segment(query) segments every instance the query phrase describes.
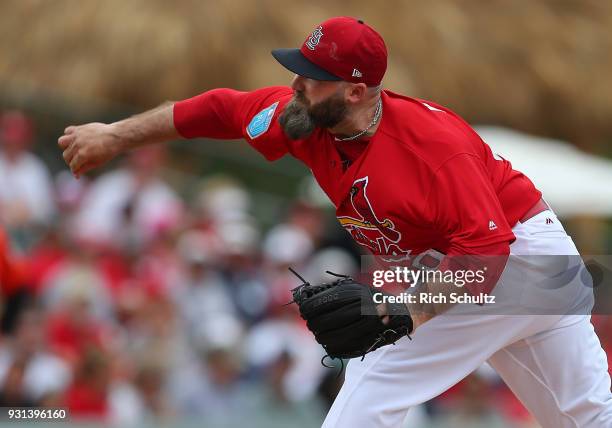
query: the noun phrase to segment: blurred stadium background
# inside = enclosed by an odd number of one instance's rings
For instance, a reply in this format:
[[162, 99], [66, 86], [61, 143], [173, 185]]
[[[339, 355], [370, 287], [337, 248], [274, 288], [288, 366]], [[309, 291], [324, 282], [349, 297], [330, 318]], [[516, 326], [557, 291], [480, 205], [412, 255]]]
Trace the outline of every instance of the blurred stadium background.
[[[598, 0], [332, 1], [306, 1], [104, 0], [0, 0], [0, 318], [0, 406], [67, 406], [74, 426], [92, 425], [126, 427], [314, 427], [320, 424], [342, 380], [319, 364], [322, 353], [291, 307], [283, 307], [296, 280], [285, 269], [290, 264], [314, 281], [326, 269], [348, 272], [358, 269], [359, 250], [348, 240], [305, 168], [290, 158], [269, 165], [243, 142], [185, 141], [138, 151], [77, 181], [67, 171], [55, 142], [66, 125], [94, 121], [113, 121], [170, 100], [183, 99], [214, 87], [252, 88], [290, 83], [291, 76], [269, 56], [270, 48], [298, 46], [316, 23], [335, 15], [358, 16], [379, 30], [387, 42], [391, 57], [384, 85], [391, 90], [436, 101], [451, 108], [480, 128], [487, 141], [531, 176], [559, 212], [582, 254], [611, 254], [612, 199], [612, 97], [612, 3]], [[406, 427], [537, 427], [533, 419], [486, 365], [440, 397], [410, 412]], [[612, 319], [602, 315], [593, 317], [604, 346], [612, 356]]]

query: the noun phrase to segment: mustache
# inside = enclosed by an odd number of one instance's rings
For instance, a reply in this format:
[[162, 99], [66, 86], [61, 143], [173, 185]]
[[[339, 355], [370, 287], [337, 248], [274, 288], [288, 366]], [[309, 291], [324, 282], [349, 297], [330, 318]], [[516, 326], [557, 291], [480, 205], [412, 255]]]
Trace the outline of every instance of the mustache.
[[293, 97], [285, 107], [279, 118], [279, 122], [285, 133], [291, 140], [297, 140], [308, 137], [314, 130], [315, 124], [309, 114], [308, 109], [308, 102], [302, 93], [298, 93], [296, 92]]
[[310, 103], [306, 97], [305, 96], [303, 92], [297, 91], [296, 91], [293, 96], [292, 102], [296, 102], [302, 104], [306, 107], [310, 107]]

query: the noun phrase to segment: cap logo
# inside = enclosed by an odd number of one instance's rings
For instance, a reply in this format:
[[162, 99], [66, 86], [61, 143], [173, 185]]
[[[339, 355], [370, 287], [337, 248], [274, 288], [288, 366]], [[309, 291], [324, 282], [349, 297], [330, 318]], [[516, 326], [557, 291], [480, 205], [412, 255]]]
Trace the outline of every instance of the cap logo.
[[352, 73], [352, 77], [362, 77], [362, 74], [358, 69], [354, 68]]
[[306, 46], [311, 50], [315, 50], [316, 46], [319, 44], [320, 40], [323, 35], [322, 28], [322, 26], [318, 26], [312, 33], [308, 39], [306, 43]]

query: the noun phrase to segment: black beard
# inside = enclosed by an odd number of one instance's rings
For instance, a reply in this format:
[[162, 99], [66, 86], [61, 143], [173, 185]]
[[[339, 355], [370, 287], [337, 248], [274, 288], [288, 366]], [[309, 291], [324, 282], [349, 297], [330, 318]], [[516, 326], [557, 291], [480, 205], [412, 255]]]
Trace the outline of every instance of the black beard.
[[312, 107], [308, 107], [308, 103], [303, 94], [298, 92], [285, 107], [279, 118], [279, 123], [287, 136], [292, 140], [298, 140], [306, 138], [310, 136], [316, 127], [325, 128], [331, 128], [339, 124], [347, 115], [347, 107], [343, 100], [340, 96], [331, 96], [325, 100], [316, 104]]

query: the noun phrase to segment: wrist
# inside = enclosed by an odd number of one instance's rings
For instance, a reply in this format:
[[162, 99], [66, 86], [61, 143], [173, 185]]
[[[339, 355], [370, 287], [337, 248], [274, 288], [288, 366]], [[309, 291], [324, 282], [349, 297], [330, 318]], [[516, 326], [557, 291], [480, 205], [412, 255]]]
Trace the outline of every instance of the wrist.
[[117, 122], [106, 125], [108, 126], [108, 134], [110, 142], [110, 146], [113, 152], [114, 156], [127, 152], [130, 148], [130, 139], [125, 126], [125, 120]]
[[434, 317], [436, 315], [431, 311], [431, 307], [429, 310], [423, 307], [423, 305], [418, 305], [414, 304], [406, 303], [406, 307], [407, 307], [413, 322], [413, 332], [420, 326], [426, 322]]
[[433, 318], [433, 314], [420, 313], [416, 313], [418, 314], [411, 314], [411, 315], [413, 319], [413, 331], [415, 330], [427, 321]]

